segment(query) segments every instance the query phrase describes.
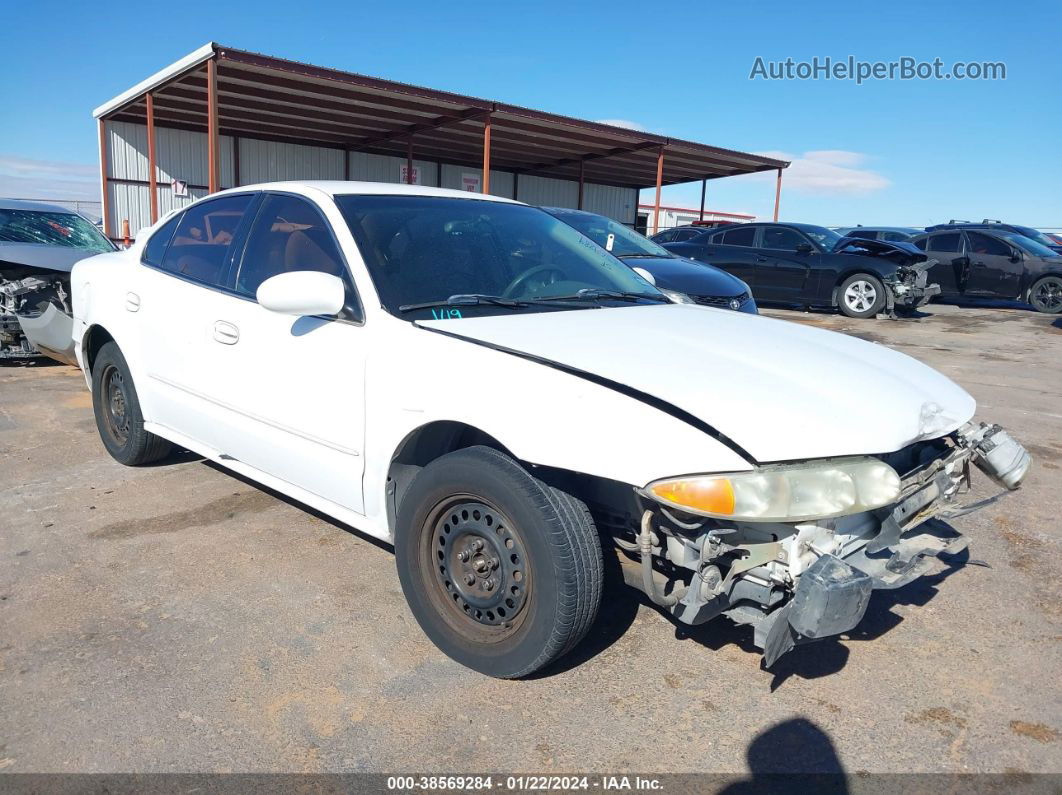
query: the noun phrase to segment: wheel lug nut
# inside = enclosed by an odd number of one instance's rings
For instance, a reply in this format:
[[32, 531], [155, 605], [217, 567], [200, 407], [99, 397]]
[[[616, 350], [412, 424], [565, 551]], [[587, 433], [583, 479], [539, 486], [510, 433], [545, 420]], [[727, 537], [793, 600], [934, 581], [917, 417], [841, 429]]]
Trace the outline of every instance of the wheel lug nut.
[[488, 578], [484, 583], [484, 588], [489, 591], [495, 587], [495, 582], [493, 578]]
[[458, 554], [459, 560], [463, 562], [467, 562], [471, 556], [467, 550], [461, 550]]
[[480, 539], [475, 539], [472, 543], [472, 547], [476, 552], [480, 551], [483, 547], [483, 541]]
[[470, 585], [474, 585], [476, 580], [475, 576], [471, 574], [467, 574], [465, 578], [466, 584]]
[[496, 558], [492, 558], [490, 562], [490, 565], [492, 569], [497, 569], [500, 565], [500, 561]]

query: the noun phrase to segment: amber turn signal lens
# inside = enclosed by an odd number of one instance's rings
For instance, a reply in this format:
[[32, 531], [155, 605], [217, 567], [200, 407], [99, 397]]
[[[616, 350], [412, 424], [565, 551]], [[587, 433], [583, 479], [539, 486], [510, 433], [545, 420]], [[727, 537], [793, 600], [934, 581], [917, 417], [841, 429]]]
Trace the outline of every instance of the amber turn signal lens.
[[733, 516], [735, 505], [735, 494], [729, 478], [721, 478], [705, 478], [659, 481], [649, 487], [654, 496], [663, 501], [687, 510], [692, 509], [696, 511], [718, 516]]

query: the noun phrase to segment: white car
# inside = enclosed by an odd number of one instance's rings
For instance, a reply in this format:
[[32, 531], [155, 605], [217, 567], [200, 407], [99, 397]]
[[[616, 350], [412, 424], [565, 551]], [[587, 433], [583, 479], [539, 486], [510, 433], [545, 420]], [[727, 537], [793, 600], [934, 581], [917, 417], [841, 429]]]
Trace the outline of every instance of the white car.
[[244, 187], [212, 195], [162, 220], [126, 251], [96, 256], [73, 268], [74, 342], [91, 390], [101, 439], [112, 456], [128, 466], [160, 459], [176, 443], [393, 545], [402, 586], [416, 620], [443, 652], [478, 671], [505, 678], [529, 674], [571, 650], [591, 627], [600, 606], [605, 555], [618, 556], [626, 578], [681, 621], [698, 624], [722, 614], [752, 626], [769, 664], [797, 642], [847, 631], [861, 619], [872, 589], [897, 587], [926, 571], [934, 555], [964, 548], [966, 539], [928, 517], [954, 514], [972, 462], [1009, 489], [1018, 487], [1030, 464], [1028, 453], [999, 427], [972, 424], [975, 401], [951, 380], [903, 354], [851, 337], [723, 309], [670, 303], [647, 281], [579, 232], [540, 209], [500, 198], [432, 188], [349, 182], [293, 182]]

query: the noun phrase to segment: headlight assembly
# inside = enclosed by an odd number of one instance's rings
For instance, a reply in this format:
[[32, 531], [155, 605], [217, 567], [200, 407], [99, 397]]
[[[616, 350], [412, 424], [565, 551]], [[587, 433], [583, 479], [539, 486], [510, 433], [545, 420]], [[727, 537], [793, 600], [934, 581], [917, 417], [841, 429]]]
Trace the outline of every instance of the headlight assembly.
[[665, 505], [691, 513], [716, 518], [755, 522], [792, 522], [849, 515], [877, 508], [896, 501], [900, 493], [900, 477], [889, 465], [872, 458], [855, 457], [817, 461], [788, 465], [769, 465], [746, 472], [689, 476], [659, 480], [649, 484], [644, 491]]
[[682, 304], [695, 304], [696, 302], [688, 295], [678, 291], [658, 288], [658, 290], [671, 300], [673, 303]]

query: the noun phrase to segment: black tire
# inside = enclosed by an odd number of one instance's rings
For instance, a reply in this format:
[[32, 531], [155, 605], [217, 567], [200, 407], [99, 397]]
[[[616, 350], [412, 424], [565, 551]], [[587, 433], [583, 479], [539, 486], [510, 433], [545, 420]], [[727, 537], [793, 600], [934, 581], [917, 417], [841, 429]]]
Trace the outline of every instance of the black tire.
[[445, 455], [426, 466], [413, 481], [399, 506], [395, 542], [396, 561], [402, 588], [413, 615], [432, 642], [455, 661], [486, 675], [502, 678], [525, 677], [572, 650], [586, 634], [596, 617], [601, 599], [603, 567], [600, 539], [586, 506], [576, 498], [538, 481], [509, 456], [488, 447], [472, 447]]
[[143, 417], [129, 368], [118, 346], [112, 341], [101, 346], [92, 367], [92, 393], [95, 418], [100, 437], [109, 454], [117, 461], [128, 466], [142, 465], [164, 458], [173, 447], [170, 442], [145, 430]]
[[886, 304], [885, 287], [878, 277], [864, 273], [858, 273], [850, 276], [844, 280], [838, 289], [837, 298], [838, 308], [848, 317], [864, 319], [876, 316]]
[[1062, 311], [1062, 277], [1050, 275], [1037, 280], [1030, 289], [1028, 299], [1030, 304], [1039, 312], [1049, 314], [1056, 314]]

